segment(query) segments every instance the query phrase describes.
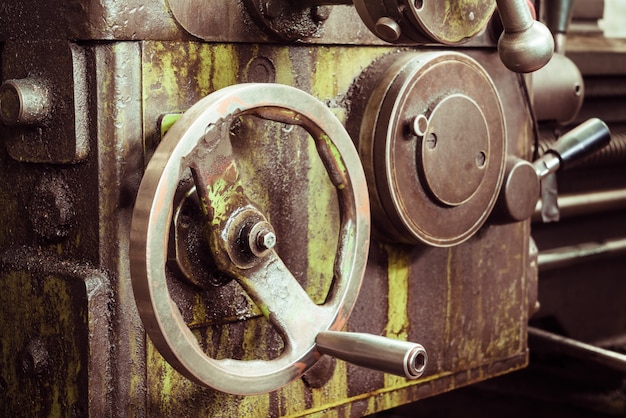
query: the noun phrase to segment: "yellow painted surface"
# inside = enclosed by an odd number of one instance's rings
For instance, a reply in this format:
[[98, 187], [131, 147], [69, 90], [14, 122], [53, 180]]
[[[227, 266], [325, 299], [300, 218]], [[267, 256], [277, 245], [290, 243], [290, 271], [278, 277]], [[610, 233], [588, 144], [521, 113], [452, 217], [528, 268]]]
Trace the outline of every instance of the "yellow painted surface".
[[[408, 337], [409, 318], [407, 313], [408, 307], [409, 282], [410, 278], [409, 272], [411, 261], [409, 254], [403, 252], [401, 248], [386, 246], [388, 265], [388, 320], [386, 330], [386, 336], [395, 339], [406, 341]], [[385, 387], [392, 387], [403, 384], [407, 381], [401, 377], [388, 374], [385, 374]]]

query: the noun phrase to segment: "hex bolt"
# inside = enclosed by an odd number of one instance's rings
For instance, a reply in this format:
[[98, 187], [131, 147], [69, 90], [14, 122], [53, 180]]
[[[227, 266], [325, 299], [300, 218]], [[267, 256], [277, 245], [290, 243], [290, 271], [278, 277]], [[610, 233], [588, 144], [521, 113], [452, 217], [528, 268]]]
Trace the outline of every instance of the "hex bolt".
[[248, 246], [253, 255], [260, 257], [266, 256], [275, 246], [277, 242], [277, 238], [272, 226], [269, 222], [262, 220], [252, 226], [248, 233]]
[[256, 242], [259, 247], [265, 250], [270, 250], [274, 248], [277, 240], [274, 232], [268, 229], [266, 229], [259, 231], [256, 238]]
[[42, 80], [31, 78], [15, 79], [5, 81], [0, 87], [0, 119], [4, 124], [9, 126], [20, 125], [40, 125], [48, 118], [51, 108], [50, 92]]

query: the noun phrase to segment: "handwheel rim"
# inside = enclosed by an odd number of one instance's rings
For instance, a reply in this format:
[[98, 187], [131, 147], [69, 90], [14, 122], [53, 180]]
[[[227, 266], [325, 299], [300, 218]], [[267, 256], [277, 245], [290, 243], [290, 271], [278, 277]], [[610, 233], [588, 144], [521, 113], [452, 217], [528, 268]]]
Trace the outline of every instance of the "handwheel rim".
[[[315, 338], [317, 332], [328, 329], [337, 330], [342, 328], [355, 302], [364, 273], [369, 242], [370, 222], [368, 194], [364, 174], [356, 151], [350, 138], [341, 124], [327, 107], [310, 95], [293, 87], [275, 84], [241, 84], [220, 90], [204, 98], [189, 109], [169, 131], [155, 152], [147, 167], [139, 189], [132, 219], [130, 240], [131, 278], [138, 309], [147, 332], [157, 349], [170, 364], [188, 378], [202, 385], [230, 393], [241, 394], [263, 393], [278, 389], [297, 378], [316, 361]], [[167, 241], [173, 209], [172, 204], [179, 179], [188, 165], [186, 158], [197, 149], [206, 127], [234, 114], [255, 114], [266, 109], [278, 110], [279, 120], [282, 108], [285, 120], [293, 120], [313, 136], [326, 135], [337, 152], [348, 181], [347, 189], [337, 196], [349, 210], [342, 212], [341, 223], [351, 236], [347, 242], [341, 241], [337, 253], [341, 259], [335, 265], [340, 282], [336, 284], [334, 296], [314, 313], [319, 320], [319, 326], [311, 331], [307, 341], [300, 341], [287, 349], [278, 359], [267, 361], [216, 360], [206, 355], [187, 326], [178, 308], [169, 295], [165, 275], [165, 264], [167, 260]]]

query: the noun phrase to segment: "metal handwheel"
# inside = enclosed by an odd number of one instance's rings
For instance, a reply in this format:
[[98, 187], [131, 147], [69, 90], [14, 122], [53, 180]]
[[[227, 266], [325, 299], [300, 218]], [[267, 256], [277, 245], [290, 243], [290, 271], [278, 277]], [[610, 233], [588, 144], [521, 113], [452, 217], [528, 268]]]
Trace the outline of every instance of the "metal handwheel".
[[[132, 218], [130, 255], [132, 284], [139, 312], [147, 332], [157, 349], [170, 364], [189, 379], [214, 389], [235, 394], [255, 394], [276, 390], [302, 375], [318, 358], [315, 339], [321, 331], [342, 329], [355, 302], [364, 273], [369, 245], [370, 221], [368, 194], [363, 170], [352, 142], [342, 125], [325, 105], [307, 93], [289, 86], [274, 84], [240, 84], [217, 91], [201, 100], [187, 111], [166, 134], [148, 164], [140, 186]], [[314, 303], [293, 276], [274, 249], [275, 232], [265, 216], [247, 196], [233, 151], [228, 126], [234, 119], [247, 115], [303, 127], [314, 140], [320, 157], [337, 192], [341, 214], [338, 245], [334, 255], [334, 278], [329, 294], [322, 305]], [[179, 309], [169, 294], [165, 271], [174, 196], [183, 172], [190, 169], [202, 204], [210, 246], [218, 268], [237, 280], [284, 340], [284, 351], [274, 360], [255, 360], [215, 359], [205, 353], [183, 319]]]

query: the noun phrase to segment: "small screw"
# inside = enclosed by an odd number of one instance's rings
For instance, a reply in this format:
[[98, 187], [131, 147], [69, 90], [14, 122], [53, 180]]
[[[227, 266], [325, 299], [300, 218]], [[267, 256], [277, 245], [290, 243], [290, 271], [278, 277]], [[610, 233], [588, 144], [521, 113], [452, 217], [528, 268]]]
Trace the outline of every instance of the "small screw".
[[265, 257], [276, 246], [277, 238], [275, 233], [270, 223], [264, 220], [256, 222], [247, 233], [247, 237], [248, 248], [255, 257]]
[[487, 157], [486, 156], [485, 152], [481, 151], [477, 154], [476, 159], [476, 165], [478, 168], [482, 168], [485, 166]]
[[436, 134], [432, 133], [428, 134], [428, 135], [425, 140], [426, 142], [426, 148], [431, 150], [436, 148], [438, 140]]

